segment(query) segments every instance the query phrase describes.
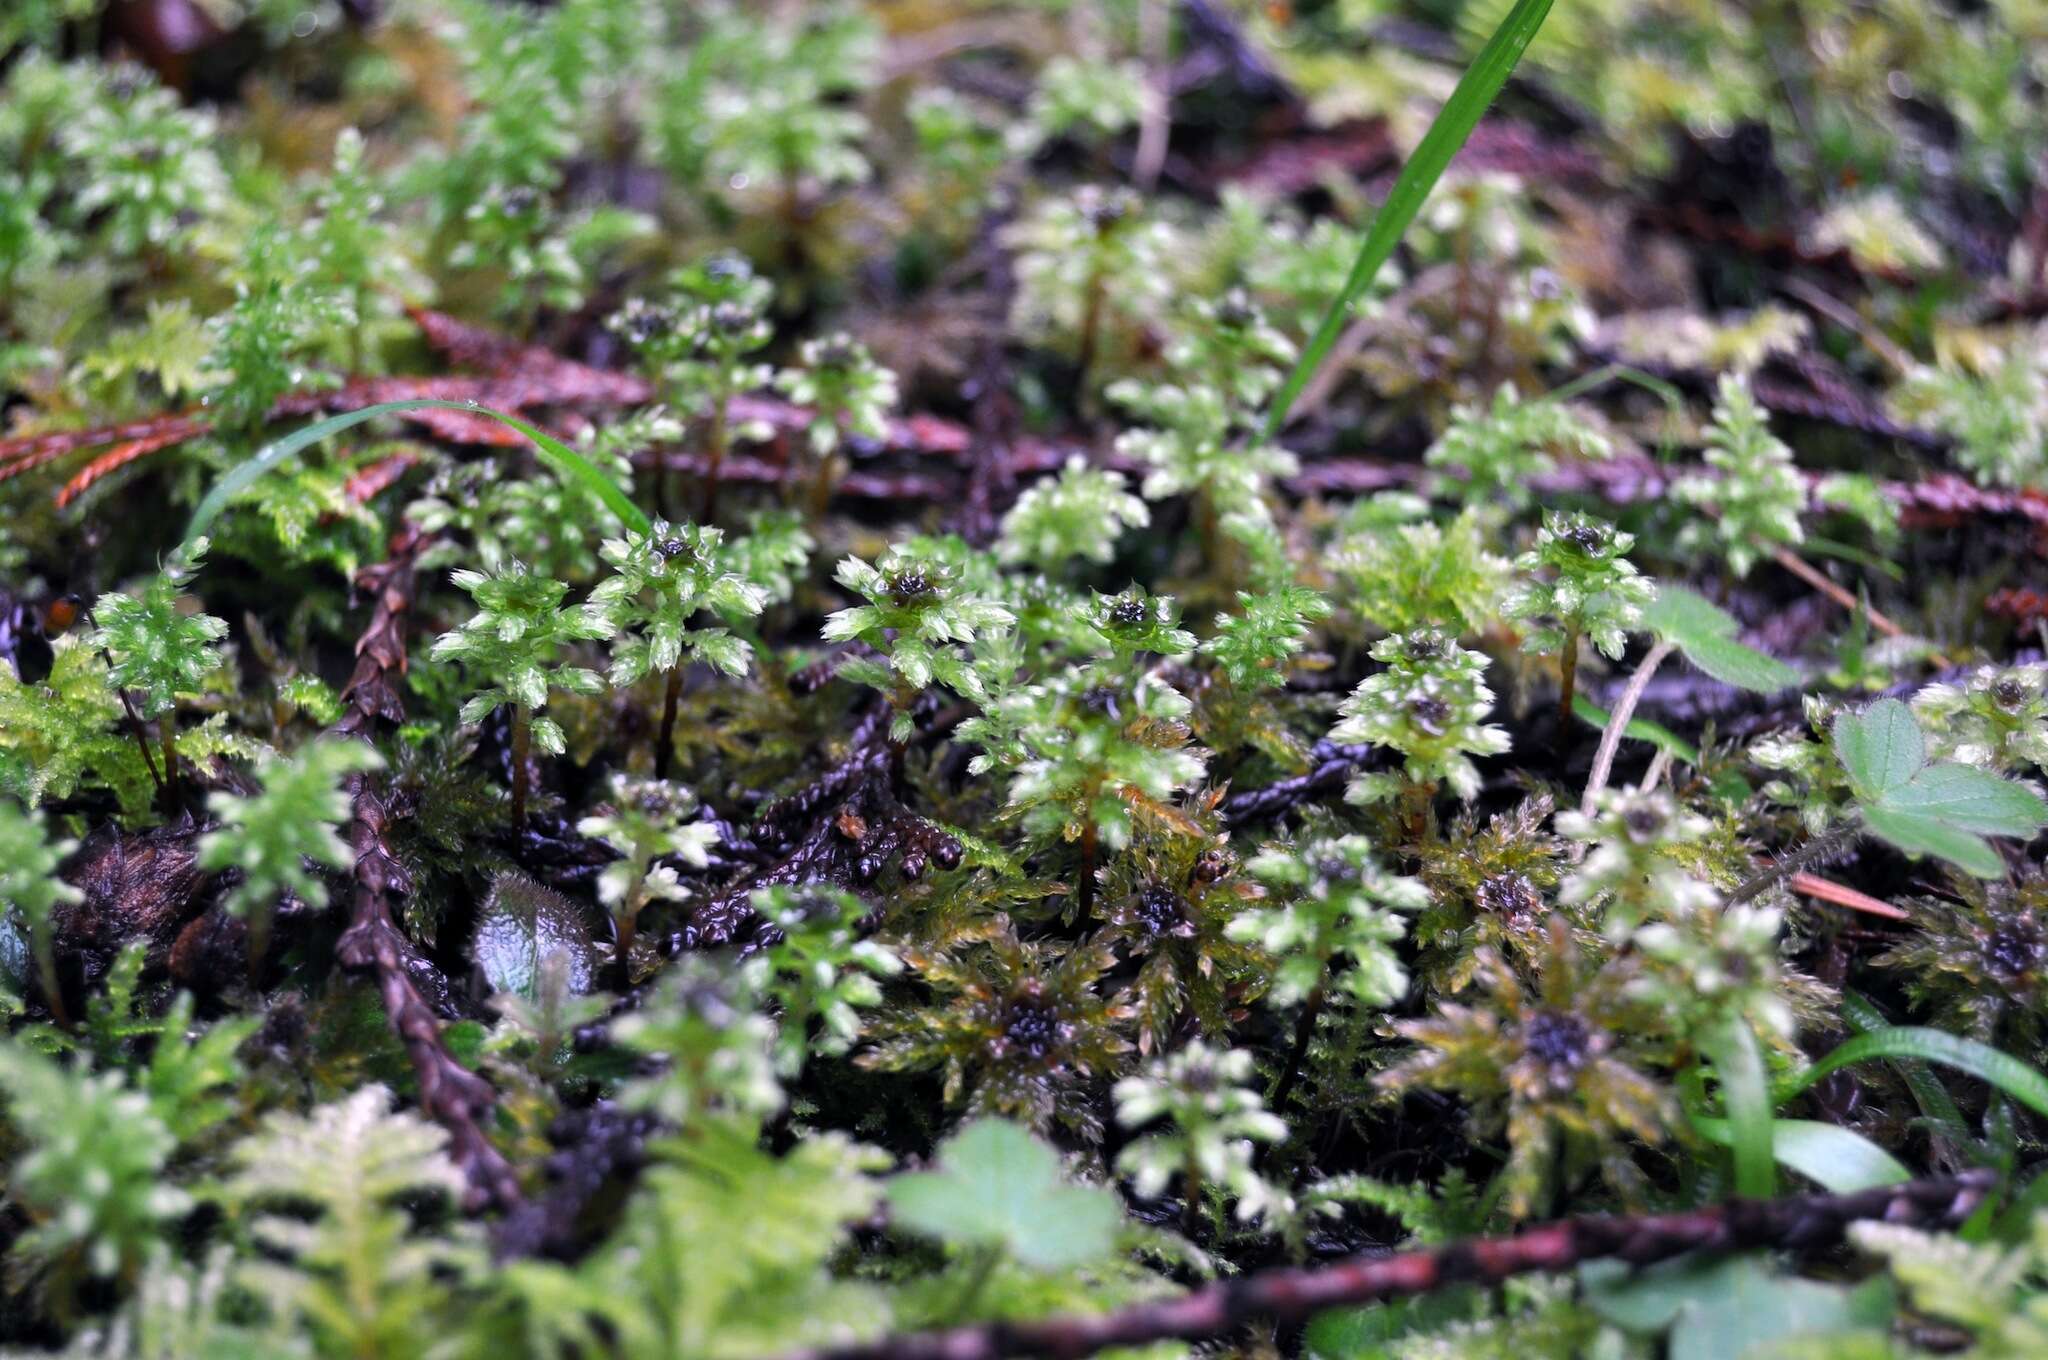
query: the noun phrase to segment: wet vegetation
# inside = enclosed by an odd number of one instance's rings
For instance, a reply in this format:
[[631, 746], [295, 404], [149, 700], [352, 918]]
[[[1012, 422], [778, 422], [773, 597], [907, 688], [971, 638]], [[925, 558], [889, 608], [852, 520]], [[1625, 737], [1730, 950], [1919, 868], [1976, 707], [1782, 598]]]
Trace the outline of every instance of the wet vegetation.
[[13, 0], [0, 20], [0, 1348], [11, 1356], [977, 1359], [1011, 1353], [1383, 1357], [1998, 1357], [2048, 1354], [2048, 801], [2048, 332], [2048, 11], [2032, 1], [1716, 6], [1669, 0], [782, 2], [607, 0]]

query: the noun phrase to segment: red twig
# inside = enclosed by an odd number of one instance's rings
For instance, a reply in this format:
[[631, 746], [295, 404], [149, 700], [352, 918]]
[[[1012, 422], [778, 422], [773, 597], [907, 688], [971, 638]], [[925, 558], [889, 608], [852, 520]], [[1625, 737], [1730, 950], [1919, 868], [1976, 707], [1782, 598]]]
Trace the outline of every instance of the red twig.
[[1317, 1268], [1271, 1270], [1210, 1285], [1175, 1298], [1139, 1304], [1105, 1313], [884, 1337], [874, 1341], [792, 1353], [783, 1360], [995, 1360], [1006, 1355], [1071, 1360], [1111, 1347], [1219, 1337], [1258, 1317], [1289, 1323], [1330, 1308], [1422, 1294], [1462, 1282], [1489, 1286], [1523, 1273], [1561, 1273], [1591, 1259], [1612, 1258], [1642, 1267], [1692, 1251], [1764, 1247], [1802, 1249], [1832, 1245], [1854, 1221], [1875, 1221], [1929, 1227], [1954, 1226], [1976, 1209], [1996, 1182], [1991, 1172], [1973, 1172], [1840, 1195], [1819, 1194], [1770, 1200], [1740, 1200], [1674, 1215], [1584, 1217], [1533, 1227], [1512, 1237], [1477, 1239], [1388, 1256], [1358, 1257]]

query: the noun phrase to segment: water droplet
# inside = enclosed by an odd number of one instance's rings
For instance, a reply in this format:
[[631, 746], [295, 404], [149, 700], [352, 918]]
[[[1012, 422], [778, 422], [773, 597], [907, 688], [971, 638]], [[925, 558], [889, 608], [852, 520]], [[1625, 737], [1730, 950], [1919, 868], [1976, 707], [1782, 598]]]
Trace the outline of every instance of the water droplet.
[[735, 191], [744, 191], [750, 183], [750, 177], [744, 173], [736, 173], [729, 178], [729, 187]]

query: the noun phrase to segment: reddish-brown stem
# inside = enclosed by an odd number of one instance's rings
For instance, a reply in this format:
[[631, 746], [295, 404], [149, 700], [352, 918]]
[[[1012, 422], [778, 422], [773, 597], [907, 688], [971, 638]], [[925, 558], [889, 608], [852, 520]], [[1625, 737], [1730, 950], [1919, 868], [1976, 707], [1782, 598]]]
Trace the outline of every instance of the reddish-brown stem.
[[1324, 989], [1320, 984], [1310, 994], [1299, 1017], [1286, 1065], [1280, 1081], [1274, 1090], [1270, 1105], [1276, 1110], [1284, 1108], [1284, 1102], [1298, 1082], [1326, 996]]
[[163, 792], [167, 813], [175, 815], [177, 809], [178, 793], [176, 742], [176, 722], [175, 709], [169, 709], [158, 717], [159, 736], [164, 772]]
[[1927, 1228], [1953, 1227], [1970, 1217], [1996, 1185], [1995, 1173], [1977, 1171], [1839, 1195], [1818, 1194], [1767, 1200], [1738, 1199], [1690, 1211], [1650, 1216], [1609, 1216], [1571, 1219], [1533, 1226], [1511, 1237], [1478, 1238], [1391, 1255], [1361, 1255], [1318, 1267], [1274, 1269], [1215, 1282], [1174, 1297], [1147, 1301], [1104, 1312], [888, 1336], [834, 1348], [788, 1353], [782, 1360], [996, 1360], [1008, 1356], [1074, 1360], [1111, 1347], [1136, 1347], [1164, 1340], [1200, 1340], [1224, 1336], [1257, 1318], [1292, 1323], [1326, 1310], [1427, 1293], [1459, 1284], [1493, 1285], [1527, 1273], [1562, 1274], [1589, 1260], [1607, 1258], [1642, 1267], [1695, 1251], [1725, 1251], [1760, 1247], [1814, 1249], [1838, 1243], [1853, 1222], [1876, 1221]]
[[[1862, 601], [1784, 546], [1772, 548], [1772, 559], [1806, 584], [1852, 614], [1861, 606], [1872, 627], [1890, 639], [1904, 636], [1903, 630], [1891, 619], [1866, 601]], [[1949, 658], [1935, 652], [1929, 657], [1937, 666], [1946, 667], [1950, 664]]]
[[271, 925], [271, 913], [274, 909], [274, 903], [272, 907], [252, 912], [249, 916], [246, 925], [246, 944], [248, 981], [253, 989], [260, 986], [261, 965], [267, 952]]
[[1099, 834], [1092, 817], [1085, 825], [1081, 837], [1081, 872], [1076, 899], [1078, 922], [1085, 924], [1093, 917]]
[[682, 677], [682, 667], [678, 665], [668, 670], [665, 685], [663, 711], [657, 735], [654, 770], [656, 779], [667, 779], [672, 764], [673, 736], [678, 710]]
[[1575, 625], [1567, 628], [1560, 661], [1559, 727], [1556, 748], [1556, 762], [1561, 770], [1565, 764], [1571, 747], [1574, 718], [1573, 708], [1580, 641], [1580, 633]]
[[512, 710], [511, 729], [512, 789], [512, 813], [515, 830], [523, 833], [526, 827], [529, 789], [530, 721], [524, 707], [515, 705]]

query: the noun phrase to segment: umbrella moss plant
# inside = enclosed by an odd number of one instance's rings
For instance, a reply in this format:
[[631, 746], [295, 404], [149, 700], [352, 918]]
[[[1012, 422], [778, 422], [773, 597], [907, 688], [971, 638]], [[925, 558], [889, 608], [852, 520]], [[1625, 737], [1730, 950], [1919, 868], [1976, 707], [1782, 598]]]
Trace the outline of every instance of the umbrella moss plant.
[[0, 1353], [10, 1355], [992, 1360], [1001, 1355], [1576, 1357], [2025, 1354], [2045, 1296], [2048, 680], [2038, 573], [2044, 364], [2038, 150], [2048, 129], [2026, 6], [1717, 7], [1484, 0], [1449, 6], [1102, 3], [653, 5], [631, 0], [208, 5], [26, 0], [0, 21]]

